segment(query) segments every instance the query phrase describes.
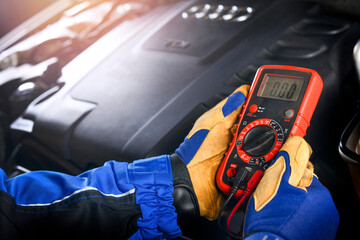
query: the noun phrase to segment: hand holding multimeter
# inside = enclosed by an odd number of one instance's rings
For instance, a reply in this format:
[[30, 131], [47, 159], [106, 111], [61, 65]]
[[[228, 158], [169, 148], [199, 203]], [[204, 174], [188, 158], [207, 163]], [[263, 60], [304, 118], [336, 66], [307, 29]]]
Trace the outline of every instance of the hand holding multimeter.
[[261, 179], [265, 170], [271, 163], [287, 138], [292, 135], [305, 136], [307, 128], [310, 124], [310, 121], [320, 96], [323, 86], [322, 80], [315, 70], [289, 66], [267, 65], [258, 69], [239, 118], [236, 131], [223, 160], [216, 174], [216, 182], [218, 187], [224, 194], [228, 196], [219, 213], [218, 222], [221, 228], [220, 216], [225, 207], [233, 196], [238, 197], [238, 201], [228, 217], [226, 226], [229, 233], [236, 237], [241, 235], [232, 231], [230, 227], [230, 222], [234, 214], [239, 207], [252, 193]]
[[240, 115], [236, 132], [227, 152], [217, 172], [216, 181], [219, 188], [226, 195], [232, 194], [238, 197], [242, 195], [247, 188], [249, 183], [258, 182], [261, 178], [262, 174], [271, 162], [288, 136], [294, 135], [305, 136], [307, 127], [310, 125], [310, 120], [315, 109], [323, 87], [323, 83], [319, 75], [313, 70], [297, 67], [269, 65], [258, 69], [247, 99]]

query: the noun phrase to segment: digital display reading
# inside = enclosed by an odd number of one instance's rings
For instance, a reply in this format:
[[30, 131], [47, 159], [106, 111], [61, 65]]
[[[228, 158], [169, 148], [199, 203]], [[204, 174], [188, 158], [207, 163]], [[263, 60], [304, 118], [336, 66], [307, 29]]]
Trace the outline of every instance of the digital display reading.
[[262, 84], [260, 90], [259, 88], [258, 96], [282, 100], [291, 101], [297, 101], [301, 88], [303, 84], [304, 80], [303, 78], [295, 77], [289, 77], [285, 76], [275, 75], [266, 74], [264, 78], [264, 82]]

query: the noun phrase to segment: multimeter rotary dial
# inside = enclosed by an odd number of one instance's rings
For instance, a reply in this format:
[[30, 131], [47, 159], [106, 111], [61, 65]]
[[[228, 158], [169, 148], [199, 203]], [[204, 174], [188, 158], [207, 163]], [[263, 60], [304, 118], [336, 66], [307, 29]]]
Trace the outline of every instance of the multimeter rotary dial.
[[258, 119], [248, 124], [244, 127], [240, 133], [236, 142], [236, 146], [238, 155], [241, 159], [247, 163], [252, 164], [257, 164], [262, 165], [272, 159], [276, 154], [279, 150], [283, 142], [284, 138], [284, 134], [282, 128], [279, 123], [272, 119], [262, 118], [264, 119]]

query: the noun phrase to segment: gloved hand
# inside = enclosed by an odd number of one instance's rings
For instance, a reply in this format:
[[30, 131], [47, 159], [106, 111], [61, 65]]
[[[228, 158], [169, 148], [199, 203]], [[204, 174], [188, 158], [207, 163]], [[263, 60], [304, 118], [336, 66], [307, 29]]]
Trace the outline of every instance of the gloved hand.
[[319, 181], [314, 173], [314, 169], [309, 159], [312, 152], [311, 147], [307, 144], [303, 138], [297, 136], [289, 137], [281, 149], [272, 165], [268, 168], [253, 195], [249, 203], [246, 215], [244, 230], [246, 240], [261, 239], [285, 239], [289, 240], [302, 239], [334, 239], [339, 222], [339, 215], [329, 192]]
[[176, 151], [176, 154], [179, 155], [186, 165], [189, 173], [199, 206], [200, 214], [210, 220], [216, 219], [221, 207], [223, 199], [221, 192], [216, 188], [215, 177], [217, 170], [232, 139], [235, 130], [234, 125], [240, 113], [243, 104], [249, 90], [249, 85], [243, 85], [234, 91], [230, 96], [219, 103], [214, 107], [202, 115], [195, 123], [192, 129], [184, 141]]

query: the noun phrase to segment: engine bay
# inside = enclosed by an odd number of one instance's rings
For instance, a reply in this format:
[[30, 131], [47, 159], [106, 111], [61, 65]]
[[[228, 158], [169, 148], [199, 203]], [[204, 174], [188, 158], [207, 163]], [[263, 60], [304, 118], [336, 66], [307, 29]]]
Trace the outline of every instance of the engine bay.
[[[174, 152], [186, 136], [197, 118], [231, 93], [235, 88], [244, 84], [251, 84], [257, 69], [263, 65], [292, 65], [316, 70], [323, 79], [324, 88], [305, 138], [313, 149], [312, 161], [315, 167], [315, 173], [331, 193], [340, 214], [340, 225], [337, 239], [342, 239], [346, 236], [356, 236], [356, 221], [359, 211], [359, 199], [353, 187], [347, 164], [341, 158], [338, 152], [338, 144], [343, 130], [356, 111], [359, 98], [359, 85], [353, 58], [353, 49], [360, 36], [360, 19], [338, 12], [331, 11], [321, 3], [312, 1], [263, 0], [195, 1], [184, 0], [162, 1], [100, 1], [95, 0], [78, 3], [62, 1], [62, 8], [57, 7], [47, 19], [41, 22], [33, 18], [26, 23], [37, 22], [26, 34], [20, 34], [19, 28], [0, 39], [0, 165], [10, 177], [33, 170], [52, 170], [75, 175], [100, 165], [109, 160], [130, 161]], [[194, 239], [218, 239], [223, 236], [215, 223], [200, 219], [195, 230], [192, 224], [185, 224], [183, 232]]]

